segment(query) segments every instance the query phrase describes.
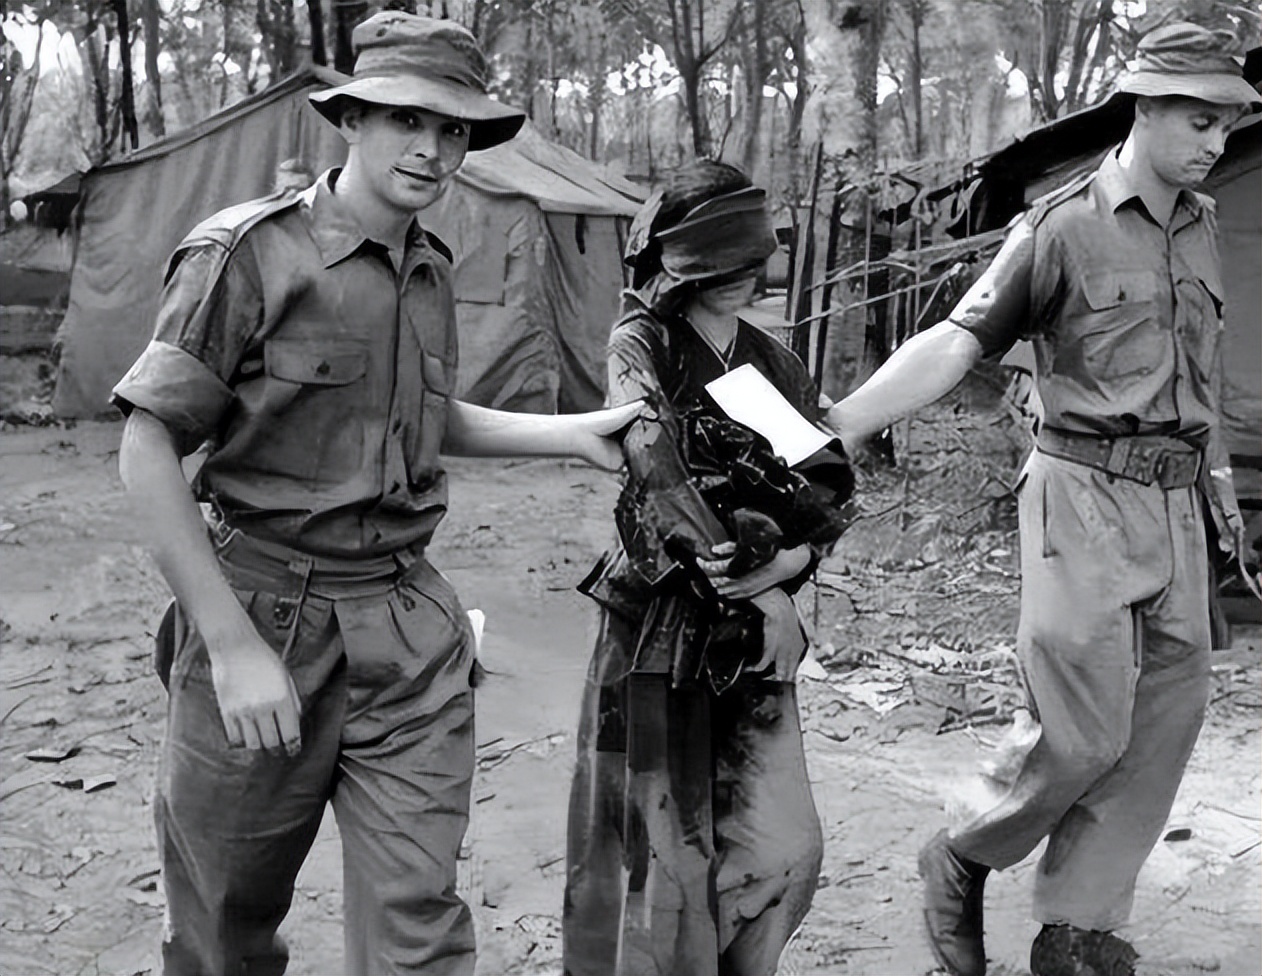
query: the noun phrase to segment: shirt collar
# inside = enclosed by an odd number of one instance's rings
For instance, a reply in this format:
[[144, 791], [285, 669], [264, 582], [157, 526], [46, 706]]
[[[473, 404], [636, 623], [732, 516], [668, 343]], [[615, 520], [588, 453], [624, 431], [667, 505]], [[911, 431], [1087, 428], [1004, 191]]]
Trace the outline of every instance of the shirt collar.
[[[334, 167], [321, 175], [316, 182], [299, 196], [308, 211], [312, 236], [319, 250], [324, 267], [329, 268], [350, 256], [367, 242], [381, 247], [366, 236], [359, 224], [345, 208], [334, 192], [334, 185], [341, 170]], [[417, 247], [428, 247], [426, 235], [414, 219], [408, 230], [406, 248], [410, 252]]]
[[[1121, 147], [1117, 146], [1107, 152], [1098, 169], [1095, 184], [1110, 212], [1116, 212], [1123, 204], [1136, 199], [1150, 216], [1153, 211], [1139, 189], [1135, 187], [1127, 171], [1123, 169], [1117, 158]], [[1181, 188], [1176, 199], [1176, 213], [1181, 207], [1189, 211], [1193, 219], [1200, 217], [1203, 205], [1198, 196], [1188, 188]]]

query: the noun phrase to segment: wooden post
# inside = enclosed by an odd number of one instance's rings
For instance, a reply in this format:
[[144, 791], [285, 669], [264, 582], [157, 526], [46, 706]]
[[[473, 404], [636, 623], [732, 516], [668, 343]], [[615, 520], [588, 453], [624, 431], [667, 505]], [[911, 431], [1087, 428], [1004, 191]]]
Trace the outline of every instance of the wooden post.
[[798, 208], [795, 204], [790, 209], [792, 220], [792, 225], [788, 248], [788, 264], [785, 297], [784, 315], [785, 321], [793, 321], [793, 310], [797, 269], [796, 263], [799, 244], [800, 222]]
[[810, 319], [812, 308], [812, 292], [815, 255], [815, 218], [822, 167], [822, 140], [816, 144], [810, 195], [810, 203], [802, 241], [798, 240], [794, 295], [792, 349], [805, 366], [810, 367]]
[[823, 375], [825, 360], [825, 351], [831, 319], [829, 314], [834, 283], [830, 280], [837, 269], [838, 240], [840, 229], [841, 208], [844, 184], [840, 181], [835, 188], [830, 213], [824, 272], [825, 282], [821, 303], [821, 317], [818, 321], [815, 354], [814, 378], [817, 388], [823, 389]]

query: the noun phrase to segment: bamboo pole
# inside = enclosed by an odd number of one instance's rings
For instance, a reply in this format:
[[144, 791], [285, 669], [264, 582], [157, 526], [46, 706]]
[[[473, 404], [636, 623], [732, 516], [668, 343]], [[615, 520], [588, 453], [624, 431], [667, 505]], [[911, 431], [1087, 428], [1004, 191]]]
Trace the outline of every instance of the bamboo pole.
[[815, 253], [814, 230], [819, 187], [822, 169], [822, 140], [816, 143], [814, 163], [810, 194], [810, 203], [804, 233], [804, 240], [799, 241], [797, 249], [798, 265], [793, 314], [792, 349], [805, 366], [810, 367], [810, 326], [803, 327], [801, 320], [810, 316], [811, 298]]
[[825, 280], [821, 304], [821, 318], [816, 340], [814, 378], [816, 387], [822, 389], [826, 346], [831, 322], [829, 317], [831, 308], [833, 284], [829, 279], [835, 269], [840, 228], [841, 207], [843, 196], [843, 183], [839, 182], [834, 189], [826, 249], [824, 274]]

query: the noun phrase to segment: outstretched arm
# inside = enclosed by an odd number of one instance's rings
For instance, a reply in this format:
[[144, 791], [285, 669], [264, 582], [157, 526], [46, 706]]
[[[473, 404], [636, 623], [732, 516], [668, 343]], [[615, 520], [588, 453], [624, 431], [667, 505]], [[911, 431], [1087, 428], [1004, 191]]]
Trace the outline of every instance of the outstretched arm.
[[828, 410], [823, 422], [840, 437], [847, 452], [853, 455], [863, 441], [889, 426], [904, 415], [935, 402], [958, 384], [982, 355], [982, 347], [975, 335], [948, 320], [942, 322], [915, 336], [903, 345], [857, 390]]
[[1034, 320], [1046, 318], [1046, 309], [1032, 307], [1032, 287], [1036, 273], [1041, 277], [1037, 291], [1045, 298], [1055, 293], [1056, 261], [1045, 258], [1035, 267], [1035, 225], [1024, 217], [1014, 221], [997, 255], [954, 308], [948, 318], [905, 342], [862, 386], [827, 411], [823, 422], [837, 434], [850, 454], [865, 440], [910, 412], [931, 404], [954, 388], [983, 355], [1000, 355], [1028, 330]]
[[522, 414], [486, 408], [452, 399], [449, 404], [447, 425], [441, 451], [449, 455], [476, 457], [572, 457], [582, 459], [606, 470], [615, 471], [622, 466], [623, 457], [620, 445], [613, 437], [646, 410], [645, 402], [639, 401], [609, 409], [574, 415], [548, 415]]

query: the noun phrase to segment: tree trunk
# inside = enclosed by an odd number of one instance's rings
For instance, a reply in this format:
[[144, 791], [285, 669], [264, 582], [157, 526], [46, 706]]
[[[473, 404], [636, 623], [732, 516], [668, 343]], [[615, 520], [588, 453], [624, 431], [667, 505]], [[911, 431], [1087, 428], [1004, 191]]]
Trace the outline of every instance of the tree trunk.
[[763, 2], [754, 2], [753, 7], [753, 36], [752, 51], [746, 46], [745, 73], [745, 118], [741, 156], [742, 168], [752, 178], [756, 161], [760, 155], [760, 136], [763, 114], [763, 100], [762, 93], [768, 72], [767, 38]]
[[256, 20], [270, 69], [269, 85], [274, 84], [292, 72], [295, 66], [296, 54], [296, 25], [294, 17], [293, 0], [256, 0]]
[[352, 44], [353, 27], [367, 14], [368, 6], [366, 0], [352, 0], [348, 3], [343, 0], [336, 0], [333, 4], [334, 18], [334, 66], [337, 71], [347, 74], [352, 73], [355, 57]]
[[[698, 50], [704, 43], [703, 22], [699, 19], [698, 28], [700, 43], [694, 39], [692, 17], [692, 0], [670, 0], [670, 7], [675, 64], [680, 76], [686, 114], [692, 130], [692, 142], [694, 154], [698, 157], [709, 155], [710, 137], [707, 117], [701, 106], [700, 85], [703, 66]], [[702, 12], [702, 7], [698, 7], [698, 17]]]
[[684, 88], [686, 110], [692, 124], [693, 148], [694, 154], [699, 158], [708, 155], [710, 150], [710, 137], [708, 119], [702, 107], [700, 93], [700, 68], [693, 66], [685, 75], [681, 70], [681, 83]]
[[272, 40], [274, 34], [269, 7], [269, 0], [256, 0], [256, 24], [261, 38], [263, 51], [269, 70], [269, 84], [274, 83], [280, 73], [276, 48]]
[[290, 74], [296, 69], [297, 51], [297, 32], [293, 0], [280, 0], [280, 15], [277, 19], [280, 30], [280, 35], [278, 39], [282, 77]]
[[923, 67], [920, 34], [925, 12], [922, 0], [910, 0], [910, 10], [912, 33], [912, 43], [908, 77], [913, 103], [914, 132], [913, 145], [914, 159], [921, 159], [924, 154], [924, 140], [922, 84]]
[[1060, 114], [1061, 100], [1056, 94], [1055, 81], [1064, 44], [1068, 13], [1066, 0], [1043, 0], [1042, 9], [1037, 91], [1039, 96], [1040, 112], [1043, 121], [1050, 121]]
[[327, 53], [324, 32], [323, 0], [308, 0], [307, 4], [308, 18], [310, 33], [310, 47], [312, 63], [319, 65], [327, 65]]
[[[1066, 92], [1070, 100], [1067, 107], [1070, 113], [1086, 106], [1092, 79], [1103, 70], [1108, 58], [1110, 43], [1110, 26], [1114, 17], [1113, 0], [1101, 0], [1096, 19], [1096, 26], [1098, 30], [1097, 44], [1090, 62], [1072, 91]], [[1085, 46], [1091, 41], [1089, 33], [1082, 52], [1084, 59], [1086, 54]]]
[[0, 226], [7, 227], [11, 221], [9, 210], [11, 202], [10, 178], [15, 168], [27, 126], [40, 76], [40, 62], [42, 49], [44, 17], [40, 16], [36, 24], [36, 43], [31, 65], [14, 72], [12, 62], [7, 61], [0, 70], [0, 83], [4, 87], [0, 91]]
[[857, 149], [859, 168], [864, 172], [874, 171], [878, 164], [877, 79], [885, 21], [887, 0], [862, 0], [863, 19], [860, 33], [859, 48], [855, 62], [855, 85], [856, 97], [861, 109], [860, 139]]
[[160, 46], [160, 9], [158, 0], [144, 0], [142, 11], [142, 25], [144, 34], [145, 52], [144, 64], [146, 81], [146, 125], [157, 138], [165, 137], [165, 124], [163, 112], [161, 92], [161, 79], [158, 61]]
[[801, 196], [801, 180], [802, 162], [801, 158], [802, 130], [810, 89], [807, 68], [806, 36], [808, 31], [803, 17], [789, 42], [794, 56], [796, 90], [790, 112], [786, 142], [789, 152], [789, 178], [788, 183], [789, 199], [796, 202]]
[[608, 48], [608, 34], [602, 30], [599, 35], [596, 50], [595, 63], [591, 72], [590, 105], [592, 118], [589, 142], [589, 157], [594, 161], [599, 159], [600, 141], [600, 126], [605, 96], [605, 78], [607, 74]]
[[85, 34], [83, 46], [93, 88], [92, 95], [94, 115], [98, 136], [98, 144], [91, 163], [98, 164], [106, 160], [112, 151], [108, 104], [109, 79], [108, 70], [98, 46], [96, 35], [97, 27], [95, 21], [90, 21]]
[[130, 27], [126, 0], [112, 0], [120, 43], [121, 90], [120, 101], [121, 119], [124, 142], [130, 138], [132, 151], [139, 148], [138, 126], [135, 111], [133, 67], [132, 68]]

